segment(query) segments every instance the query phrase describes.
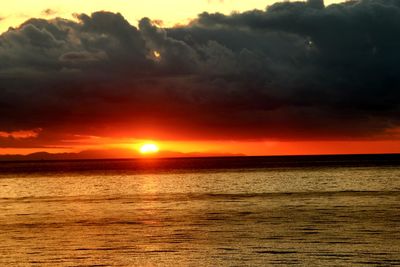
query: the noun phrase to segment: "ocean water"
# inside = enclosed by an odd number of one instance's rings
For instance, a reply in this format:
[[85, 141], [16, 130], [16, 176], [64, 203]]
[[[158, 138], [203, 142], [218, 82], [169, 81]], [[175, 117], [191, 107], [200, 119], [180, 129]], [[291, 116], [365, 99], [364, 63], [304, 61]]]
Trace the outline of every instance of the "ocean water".
[[311, 266], [400, 266], [400, 161], [398, 156], [343, 157], [300, 157], [134, 160], [0, 163], [0, 266], [263, 266], [288, 265]]

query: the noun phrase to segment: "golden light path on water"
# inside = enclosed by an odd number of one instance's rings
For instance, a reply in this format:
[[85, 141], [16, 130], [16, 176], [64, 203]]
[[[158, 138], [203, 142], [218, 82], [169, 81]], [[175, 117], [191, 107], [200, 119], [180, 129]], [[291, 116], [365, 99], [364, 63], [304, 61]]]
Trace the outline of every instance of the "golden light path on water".
[[[284, 168], [264, 170], [187, 171], [183, 172], [140, 173], [130, 172], [125, 169], [106, 170], [119, 162], [115, 161], [59, 162], [57, 166], [64, 171], [49, 173], [44, 172], [0, 174], [0, 266], [7, 266], [189, 266], [257, 266], [291, 265], [308, 266], [375, 266], [383, 264], [388, 266], [400, 264], [400, 217], [400, 169], [391, 167], [313, 168]], [[161, 162], [150, 159], [136, 162], [149, 168]], [[49, 168], [49, 163], [38, 163], [27, 168]], [[79, 166], [84, 172], [65, 171]], [[178, 160], [173, 164], [193, 164], [188, 161]], [[92, 170], [86, 169], [89, 163]]]

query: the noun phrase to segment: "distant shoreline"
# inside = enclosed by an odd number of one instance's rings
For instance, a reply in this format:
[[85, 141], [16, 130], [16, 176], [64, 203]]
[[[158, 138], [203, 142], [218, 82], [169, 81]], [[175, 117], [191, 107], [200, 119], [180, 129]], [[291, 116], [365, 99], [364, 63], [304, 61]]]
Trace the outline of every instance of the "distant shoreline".
[[[121, 161], [144, 160], [176, 160], [183, 159], [181, 160], [190, 159], [220, 159], [243, 158], [254, 158], [252, 159], [261, 158], [307, 158], [324, 157], [324, 158], [333, 157], [382, 157], [380, 156], [387, 157], [400, 157], [400, 153], [367, 153], [365, 154], [313, 154], [291, 155], [240, 155], [208, 156], [187, 156], [165, 157], [134, 157], [130, 158], [126, 157], [116, 158], [53, 158], [48, 158], [38, 159], [40, 158], [28, 159], [31, 154], [27, 155], [0, 155], [0, 163], [35, 162], [62, 162], [91, 161]], [[22, 159], [8, 159], [4, 158], [10, 156], [17, 156]], [[58, 154], [54, 154], [46, 153], [52, 155], [60, 155]]]

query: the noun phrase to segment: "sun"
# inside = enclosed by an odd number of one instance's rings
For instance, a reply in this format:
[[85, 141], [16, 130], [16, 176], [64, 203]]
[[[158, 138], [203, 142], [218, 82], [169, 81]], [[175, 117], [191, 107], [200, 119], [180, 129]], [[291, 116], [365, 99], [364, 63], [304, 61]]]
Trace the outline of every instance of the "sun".
[[140, 149], [140, 153], [145, 154], [150, 154], [157, 153], [159, 150], [158, 146], [156, 144], [152, 143], [146, 143], [142, 145], [141, 145]]

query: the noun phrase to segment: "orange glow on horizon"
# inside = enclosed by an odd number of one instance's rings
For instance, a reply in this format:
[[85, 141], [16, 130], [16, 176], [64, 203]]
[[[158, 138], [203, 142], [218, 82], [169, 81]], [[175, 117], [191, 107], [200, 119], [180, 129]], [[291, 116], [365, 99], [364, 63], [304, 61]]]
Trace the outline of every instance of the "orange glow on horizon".
[[262, 156], [285, 155], [311, 155], [334, 154], [367, 154], [396, 153], [400, 153], [400, 142], [397, 140], [389, 140], [337, 141], [227, 141], [197, 141], [159, 140], [156, 142], [146, 140], [128, 139], [118, 139], [102, 137], [86, 138], [78, 139], [74, 142], [67, 140], [68, 142], [46, 147], [19, 148], [6, 147], [0, 148], [0, 155], [25, 155], [38, 152], [59, 153], [79, 153], [83, 151], [82, 157], [89, 158], [122, 158], [159, 157], [177, 157], [220, 156]]

